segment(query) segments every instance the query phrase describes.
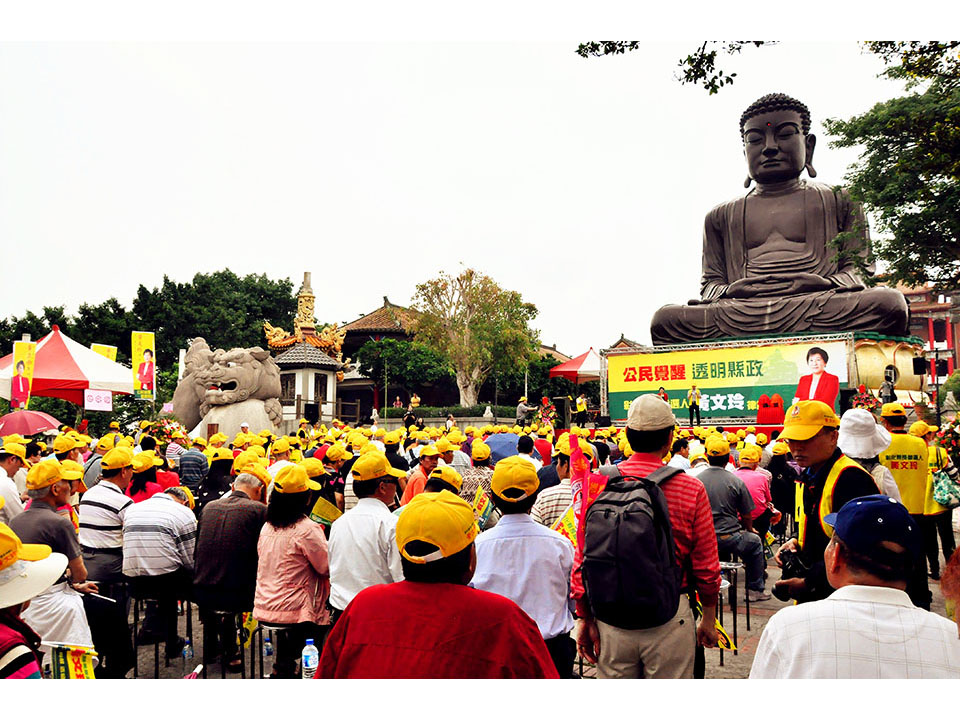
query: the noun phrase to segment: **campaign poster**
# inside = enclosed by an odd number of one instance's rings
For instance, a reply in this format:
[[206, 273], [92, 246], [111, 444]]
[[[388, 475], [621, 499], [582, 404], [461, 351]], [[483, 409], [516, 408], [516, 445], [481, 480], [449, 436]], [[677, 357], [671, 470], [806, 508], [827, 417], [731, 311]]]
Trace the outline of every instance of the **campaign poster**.
[[117, 354], [117, 346], [94, 343], [91, 346], [91, 350], [105, 357], [114, 362], [116, 362]]
[[134, 377], [134, 393], [136, 398], [143, 400], [155, 400], [155, 378], [156, 374], [155, 359], [155, 336], [153, 332], [147, 332], [133, 331], [132, 336], [132, 370]]
[[28, 408], [33, 382], [36, 348], [36, 342], [15, 341], [14, 345], [13, 360], [13, 374], [11, 380], [10, 410], [22, 410]]
[[685, 350], [674, 347], [659, 352], [608, 354], [608, 382], [610, 415], [613, 420], [625, 421], [630, 404], [639, 395], [664, 391], [677, 418], [684, 424], [688, 421], [689, 396], [694, 386], [700, 395], [699, 412], [703, 418], [739, 419], [764, 424], [782, 424], [784, 411], [797, 400], [821, 400], [838, 411], [840, 390], [848, 387], [854, 357], [852, 335], [806, 340], [795, 338], [759, 343], [717, 343], [716, 347]]

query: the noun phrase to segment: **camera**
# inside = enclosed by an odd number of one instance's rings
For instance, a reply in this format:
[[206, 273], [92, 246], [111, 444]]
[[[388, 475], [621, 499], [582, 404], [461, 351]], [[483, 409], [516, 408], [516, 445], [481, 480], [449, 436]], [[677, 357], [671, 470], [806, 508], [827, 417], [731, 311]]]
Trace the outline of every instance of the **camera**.
[[[780, 558], [782, 565], [781, 579], [801, 578], [806, 575], [808, 568], [802, 563], [797, 552], [790, 550], [785, 550], [780, 553]], [[786, 589], [774, 587], [772, 590], [773, 595], [782, 601], [787, 601], [791, 599]]]

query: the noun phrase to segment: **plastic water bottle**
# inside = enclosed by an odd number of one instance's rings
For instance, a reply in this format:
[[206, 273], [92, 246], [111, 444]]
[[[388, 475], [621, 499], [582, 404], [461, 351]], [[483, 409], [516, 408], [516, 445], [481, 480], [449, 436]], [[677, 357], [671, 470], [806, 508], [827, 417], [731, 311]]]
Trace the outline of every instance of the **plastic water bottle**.
[[272, 656], [274, 651], [273, 647], [272, 642], [269, 636], [265, 638], [263, 646], [265, 656]]
[[307, 639], [306, 644], [302, 651], [301, 660], [301, 675], [302, 679], [312, 679], [314, 676], [319, 663], [319, 651], [314, 645], [314, 639]]
[[190, 640], [188, 637], [185, 641], [182, 651], [182, 658], [186, 661], [192, 660], [194, 657], [194, 651]]

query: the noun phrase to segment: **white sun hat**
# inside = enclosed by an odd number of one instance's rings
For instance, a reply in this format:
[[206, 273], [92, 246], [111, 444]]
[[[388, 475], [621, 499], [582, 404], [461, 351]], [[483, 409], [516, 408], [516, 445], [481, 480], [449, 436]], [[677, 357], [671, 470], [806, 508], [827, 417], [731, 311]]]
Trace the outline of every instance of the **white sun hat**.
[[868, 410], [860, 408], [849, 409], [842, 415], [839, 428], [838, 446], [847, 457], [867, 459], [875, 457], [888, 448], [891, 442], [891, 435], [885, 428], [877, 423], [875, 417]]

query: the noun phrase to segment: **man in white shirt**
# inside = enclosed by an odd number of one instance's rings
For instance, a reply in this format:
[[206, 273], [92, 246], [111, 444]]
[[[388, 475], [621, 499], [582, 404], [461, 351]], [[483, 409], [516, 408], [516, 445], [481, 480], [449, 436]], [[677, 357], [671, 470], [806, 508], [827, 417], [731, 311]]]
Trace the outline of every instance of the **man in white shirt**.
[[272, 478], [276, 478], [279, 471], [288, 466], [295, 465], [290, 461], [291, 449], [289, 442], [285, 437], [281, 437], [272, 444], [271, 449], [271, 454], [274, 461], [267, 469]]
[[672, 467], [676, 467], [685, 472], [689, 472], [691, 465], [689, 459], [690, 455], [689, 442], [686, 438], [679, 438], [673, 442], [672, 449], [671, 448], [672, 456], [667, 464]]
[[785, 608], [772, 617], [763, 632], [750, 673], [750, 678], [843, 678], [888, 679], [941, 678], [960, 679], [960, 643], [956, 625], [945, 618], [914, 606], [905, 590], [915, 563], [923, 561], [920, 529], [902, 504], [882, 494], [851, 499], [839, 512], [826, 515], [824, 522], [833, 527], [833, 534], [824, 554], [828, 582], [837, 590], [826, 599]]
[[331, 590], [329, 603], [333, 609], [332, 617], [334, 621], [360, 591], [373, 585], [386, 584], [403, 580], [402, 566], [396, 542], [397, 517], [391, 513], [388, 506], [397, 496], [398, 479], [405, 476], [404, 471], [393, 468], [383, 453], [371, 452], [362, 455], [354, 462], [351, 471], [353, 489], [358, 498], [356, 505], [331, 524], [328, 546]]
[[572, 677], [576, 646], [569, 633], [574, 625], [570, 595], [570, 581], [574, 555], [573, 546], [564, 536], [534, 521], [529, 515], [539, 490], [539, 479], [532, 465], [520, 456], [512, 456], [497, 462], [491, 481], [493, 503], [503, 516], [495, 527], [480, 534], [475, 541], [477, 559], [475, 572], [470, 583], [472, 587], [501, 595], [514, 601], [536, 622], [561, 679]]
[[537, 472], [543, 467], [543, 463], [538, 459], [532, 456], [534, 449], [534, 441], [529, 435], [523, 435], [518, 438], [517, 447], [518, 456], [530, 462], [534, 467]]
[[21, 468], [25, 467], [26, 450], [24, 445], [9, 442], [0, 448], [0, 496], [6, 502], [0, 510], [0, 518], [4, 523], [9, 524], [11, 520], [22, 512], [24, 508], [14, 478]]

